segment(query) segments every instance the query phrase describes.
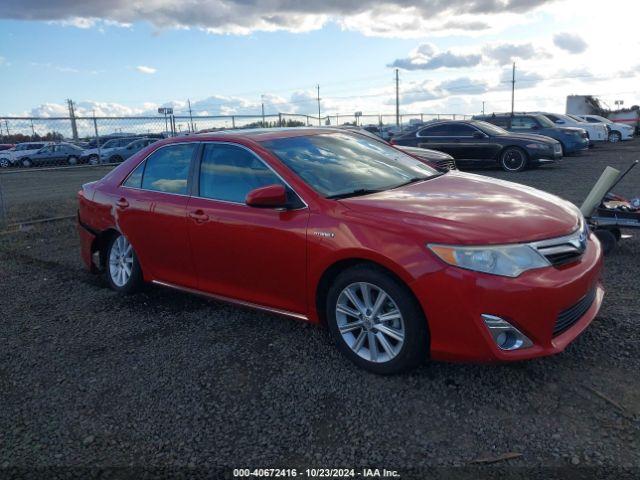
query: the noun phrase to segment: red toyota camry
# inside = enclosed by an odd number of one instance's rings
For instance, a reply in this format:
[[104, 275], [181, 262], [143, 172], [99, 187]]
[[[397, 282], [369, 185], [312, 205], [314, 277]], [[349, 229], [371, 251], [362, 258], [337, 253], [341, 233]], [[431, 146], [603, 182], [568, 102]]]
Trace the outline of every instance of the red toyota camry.
[[155, 143], [124, 162], [99, 181], [84, 185], [79, 194], [79, 228], [83, 261], [92, 272], [104, 272], [112, 289], [130, 294], [145, 281], [327, 325], [339, 349], [356, 364], [378, 373], [392, 373], [415, 366], [426, 358], [480, 362], [524, 360], [560, 352], [586, 328], [598, 312], [604, 293], [601, 285], [602, 251], [577, 208], [560, 198], [520, 185], [462, 172], [440, 173], [412, 156], [364, 136], [335, 130], [301, 129], [252, 130], [189, 136]]

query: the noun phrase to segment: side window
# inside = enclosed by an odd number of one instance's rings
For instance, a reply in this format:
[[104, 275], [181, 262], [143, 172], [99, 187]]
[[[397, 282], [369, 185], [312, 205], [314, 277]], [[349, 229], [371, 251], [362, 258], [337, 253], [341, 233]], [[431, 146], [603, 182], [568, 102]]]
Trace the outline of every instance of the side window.
[[529, 117], [518, 116], [514, 116], [512, 120], [512, 130], [529, 130], [537, 126], [536, 122], [533, 118]]
[[508, 119], [505, 115], [500, 117], [496, 116], [496, 117], [489, 118], [487, 121], [497, 126], [504, 128], [508, 128]]
[[190, 162], [197, 145], [195, 142], [186, 143], [171, 145], [161, 148], [156, 151], [147, 158], [142, 179], [142, 188], [145, 189], [163, 192], [179, 194], [186, 194]]
[[554, 115], [548, 114], [544, 115], [550, 120], [554, 122], [556, 122], [561, 119], [560, 118]]
[[200, 170], [199, 189], [200, 197], [239, 203], [244, 203], [247, 193], [254, 189], [264, 186], [283, 183], [263, 162], [250, 152], [238, 146], [222, 144], [205, 144]]
[[592, 117], [587, 117], [586, 120], [590, 123], [599, 123], [601, 122], [597, 119]]
[[450, 136], [471, 137], [477, 130], [472, 127], [468, 125], [462, 124], [450, 124], [449, 134]]
[[420, 130], [418, 136], [423, 137], [445, 136], [448, 135], [448, 130], [445, 124], [440, 125], [432, 126], [424, 128]]
[[137, 188], [141, 188], [142, 184], [142, 179], [146, 161], [140, 163], [133, 171], [126, 180], [123, 185], [129, 187]]

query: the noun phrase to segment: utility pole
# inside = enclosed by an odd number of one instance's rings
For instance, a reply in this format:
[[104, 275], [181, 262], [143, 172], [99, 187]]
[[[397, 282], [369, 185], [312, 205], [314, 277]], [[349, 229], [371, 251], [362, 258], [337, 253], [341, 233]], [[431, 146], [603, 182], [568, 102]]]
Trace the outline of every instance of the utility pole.
[[317, 96], [318, 116], [318, 125], [321, 126], [321, 118], [320, 93], [320, 87], [318, 83], [317, 88]]
[[396, 68], [395, 72], [396, 94], [396, 125], [399, 126], [400, 124], [399, 103], [399, 69]]
[[262, 115], [262, 126], [264, 129], [265, 125], [265, 118], [264, 101], [264, 94], [262, 94], [261, 97]]
[[74, 140], [78, 140], [78, 136], [77, 127], [73, 102], [71, 99], [67, 99], [72, 130], [72, 136]]
[[484, 117], [485, 111], [485, 101], [482, 101], [482, 114]]
[[514, 104], [515, 84], [515, 77], [516, 65], [514, 61], [513, 65], [512, 74], [512, 86], [511, 107], [511, 115], [513, 118], [514, 112]]
[[190, 131], [195, 131], [194, 128], [193, 124], [192, 111], [190, 101], [190, 99], [188, 99], [188, 104], [190, 120]]
[[35, 140], [35, 130], [34, 128], [33, 119], [30, 119], [31, 126], [32, 132], [32, 140]]

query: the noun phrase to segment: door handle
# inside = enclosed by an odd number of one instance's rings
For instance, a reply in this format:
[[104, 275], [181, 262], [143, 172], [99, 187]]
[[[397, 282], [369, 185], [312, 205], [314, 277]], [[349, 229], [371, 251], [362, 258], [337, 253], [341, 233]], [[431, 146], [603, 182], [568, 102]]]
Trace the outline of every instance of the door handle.
[[209, 220], [209, 216], [205, 214], [201, 209], [195, 211], [189, 212], [188, 216], [197, 222], [195, 223], [203, 223], [208, 221]]
[[129, 206], [129, 202], [124, 198], [120, 198], [116, 203], [116, 206], [119, 208], [124, 209], [128, 207]]

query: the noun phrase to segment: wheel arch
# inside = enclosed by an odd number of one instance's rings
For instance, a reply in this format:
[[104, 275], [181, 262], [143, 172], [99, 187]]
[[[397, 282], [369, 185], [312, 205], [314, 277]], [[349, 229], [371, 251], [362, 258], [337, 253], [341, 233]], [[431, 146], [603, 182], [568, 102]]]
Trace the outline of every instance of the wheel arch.
[[384, 272], [392, 277], [404, 286], [417, 303], [420, 306], [419, 300], [410, 286], [411, 279], [408, 273], [396, 266], [390, 266], [364, 255], [360, 255], [336, 260], [325, 269], [320, 276], [314, 290], [314, 312], [317, 318], [318, 323], [326, 326], [326, 304], [329, 287], [338, 275], [344, 271], [353, 267], [362, 265], [371, 266]]
[[99, 252], [100, 270], [104, 270], [106, 265], [107, 255], [107, 250], [109, 243], [113, 237], [122, 234], [116, 229], [111, 227], [104, 230], [97, 232], [91, 248], [91, 255], [95, 254], [95, 252]]

